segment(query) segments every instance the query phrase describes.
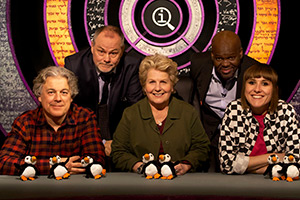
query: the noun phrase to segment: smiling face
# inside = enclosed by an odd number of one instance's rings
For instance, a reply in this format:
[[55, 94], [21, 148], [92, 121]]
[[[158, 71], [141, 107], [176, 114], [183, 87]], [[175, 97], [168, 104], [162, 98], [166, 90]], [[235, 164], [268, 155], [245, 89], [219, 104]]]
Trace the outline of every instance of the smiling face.
[[123, 51], [121, 37], [116, 33], [112, 31], [104, 30], [105, 31], [101, 32], [93, 42], [91, 47], [91, 51], [93, 55], [93, 59], [94, 63], [98, 69], [102, 72], [106, 73], [112, 71], [118, 64], [123, 54]]
[[154, 69], [149, 69], [147, 75], [146, 83], [144, 87], [144, 90], [147, 96], [151, 106], [153, 106], [158, 109], [160, 109], [164, 108], [169, 104], [169, 100], [171, 95], [174, 90], [173, 85], [168, 74], [169, 73], [164, 72]]
[[43, 108], [43, 111], [48, 122], [53, 121], [57, 122], [62, 123], [62, 122], [66, 116], [72, 102], [71, 93], [67, 78], [59, 76], [55, 77], [47, 77], [46, 81], [42, 88], [41, 94], [38, 98]]
[[215, 48], [214, 52], [212, 52], [212, 60], [216, 70], [218, 77], [222, 80], [226, 81], [234, 76], [235, 72], [239, 68], [243, 52], [242, 50], [231, 49], [227, 49], [223, 47], [221, 48]]
[[268, 110], [269, 108], [270, 102], [272, 98], [273, 85], [272, 82], [262, 77], [258, 77], [260, 78], [249, 78], [245, 83], [245, 96], [249, 104], [251, 109], [254, 114], [262, 114]]
[[211, 58], [216, 71], [218, 76], [222, 82], [226, 81], [234, 76], [234, 75], [236, 71], [239, 67], [243, 56], [243, 51], [241, 45], [240, 39], [239, 38], [234, 32], [228, 31], [221, 31], [215, 35], [212, 41], [212, 47]]

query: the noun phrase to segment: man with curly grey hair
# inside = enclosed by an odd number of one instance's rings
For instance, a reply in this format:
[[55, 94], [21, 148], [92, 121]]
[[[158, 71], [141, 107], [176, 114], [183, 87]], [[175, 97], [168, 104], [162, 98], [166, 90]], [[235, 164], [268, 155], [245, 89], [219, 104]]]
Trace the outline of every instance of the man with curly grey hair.
[[105, 155], [99, 128], [97, 126], [96, 117], [92, 111], [78, 106], [72, 102], [74, 98], [78, 93], [77, 79], [73, 72], [61, 67], [51, 66], [42, 70], [34, 80], [33, 91], [40, 103], [36, 109], [28, 111], [17, 117], [12, 126], [12, 129], [7, 138], [0, 152], [0, 174], [17, 175], [19, 170], [14, 165], [23, 165], [25, 156], [30, 155], [35, 156], [37, 160], [36, 166], [40, 174], [49, 174], [50, 171], [49, 158], [54, 155], [59, 155], [63, 161], [69, 159], [66, 165], [68, 169], [69, 173], [82, 173], [86, 170], [81, 167], [80, 159], [88, 155], [104, 166], [104, 159]]

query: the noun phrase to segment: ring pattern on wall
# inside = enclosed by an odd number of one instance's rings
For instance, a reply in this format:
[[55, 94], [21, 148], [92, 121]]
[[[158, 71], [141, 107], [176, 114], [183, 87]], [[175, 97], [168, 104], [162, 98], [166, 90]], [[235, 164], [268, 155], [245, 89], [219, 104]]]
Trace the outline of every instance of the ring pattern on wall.
[[[240, 21], [240, 8], [238, 0], [220, 0], [210, 1], [214, 4], [215, 10], [215, 23], [205, 28], [212, 34], [208, 36], [203, 30], [205, 23], [205, 16], [209, 14], [205, 12], [205, 8], [201, 0], [137, 0], [85, 0], [84, 15], [84, 24], [87, 38], [89, 42], [96, 28], [106, 24], [111, 24], [120, 26], [128, 43], [127, 53], [134, 50], [143, 55], [148, 55], [156, 53], [161, 53], [174, 59], [179, 65], [179, 70], [186, 68], [190, 64], [188, 59], [192, 53], [207, 50], [210, 46], [211, 39], [215, 33], [221, 30], [231, 30], [238, 33]], [[252, 33], [245, 53], [263, 63], [269, 63], [275, 50], [280, 28], [280, 1], [274, 1], [253, 0], [253, 14], [254, 12]], [[64, 57], [78, 51], [72, 33], [72, 23], [70, 20], [71, 0], [63, 0], [59, 1], [51, 0], [45, 0], [45, 22], [46, 36], [53, 59], [56, 64], [63, 66], [63, 61]]]

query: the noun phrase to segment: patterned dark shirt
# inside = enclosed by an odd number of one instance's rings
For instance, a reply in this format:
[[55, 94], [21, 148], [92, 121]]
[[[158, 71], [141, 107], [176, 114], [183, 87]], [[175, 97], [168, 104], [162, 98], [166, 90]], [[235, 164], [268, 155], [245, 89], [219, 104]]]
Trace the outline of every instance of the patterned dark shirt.
[[16, 118], [12, 126], [12, 129], [3, 145], [0, 155], [0, 174], [17, 175], [18, 171], [13, 163], [21, 164], [20, 165], [24, 164], [24, 158], [28, 155], [37, 156], [37, 161], [36, 166], [41, 174], [49, 174], [50, 167], [49, 163], [49, 159], [51, 156], [58, 155], [62, 157], [68, 157], [78, 155], [82, 157], [87, 155], [92, 156], [94, 160], [104, 164], [104, 159], [105, 155], [99, 128], [97, 126], [96, 117], [92, 111], [78, 106], [76, 104], [72, 104], [67, 114], [66, 118], [57, 131], [54, 130], [47, 122], [43, 112], [43, 108], [40, 106], [34, 110], [28, 111]]
[[[221, 170], [225, 173], [230, 174], [234, 173], [241, 174], [245, 173], [248, 166], [250, 155], [256, 142], [259, 131], [259, 124], [252, 114], [250, 109], [243, 110], [240, 99], [238, 99], [230, 103], [226, 109], [222, 123], [220, 134], [219, 149], [220, 153], [219, 157]], [[299, 123], [296, 118], [296, 113], [293, 106], [279, 99], [277, 111], [271, 114], [267, 113], [264, 119], [265, 128], [263, 132], [263, 136], [268, 153], [289, 153], [294, 154], [297, 159], [299, 159], [299, 144], [300, 134]]]

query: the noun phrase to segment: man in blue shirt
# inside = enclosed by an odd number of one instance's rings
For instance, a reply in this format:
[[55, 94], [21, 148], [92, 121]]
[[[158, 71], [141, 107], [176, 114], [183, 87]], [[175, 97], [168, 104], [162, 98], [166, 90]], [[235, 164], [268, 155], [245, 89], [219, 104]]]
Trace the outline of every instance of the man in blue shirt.
[[258, 62], [245, 55], [242, 48], [240, 39], [238, 35], [231, 31], [221, 31], [215, 35], [212, 41], [212, 50], [207, 52], [194, 54], [191, 60], [190, 75], [194, 82], [195, 93], [199, 100], [199, 105], [195, 105], [195, 107], [199, 107], [200, 117], [206, 132], [210, 139], [211, 143], [211, 153], [209, 166], [210, 164], [210, 171], [219, 171], [218, 152], [218, 143], [220, 131], [219, 128], [225, 110], [228, 103], [235, 99], [240, 98], [241, 94], [242, 82], [243, 74], [246, 69], [256, 63]]

